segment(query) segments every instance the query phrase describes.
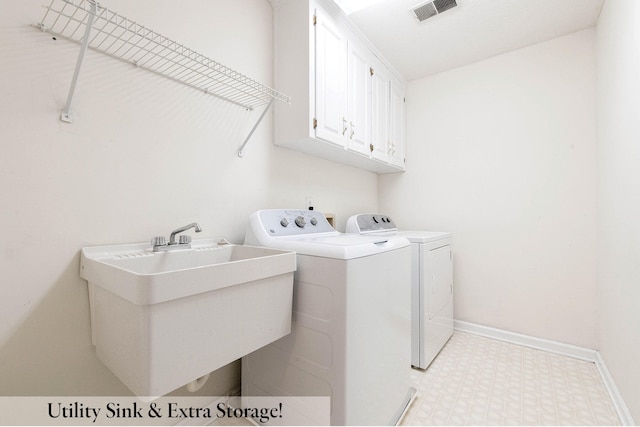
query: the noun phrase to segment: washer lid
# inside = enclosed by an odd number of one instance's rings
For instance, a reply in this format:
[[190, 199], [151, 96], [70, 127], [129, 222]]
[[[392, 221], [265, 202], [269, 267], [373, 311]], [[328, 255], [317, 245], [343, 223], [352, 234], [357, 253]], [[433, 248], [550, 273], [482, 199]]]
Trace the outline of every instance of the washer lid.
[[375, 255], [405, 247], [410, 245], [410, 242], [405, 238], [397, 236], [364, 236], [352, 234], [345, 234], [339, 233], [332, 236], [290, 236], [274, 238], [269, 241], [267, 246], [274, 248], [295, 251], [297, 254], [346, 260]]

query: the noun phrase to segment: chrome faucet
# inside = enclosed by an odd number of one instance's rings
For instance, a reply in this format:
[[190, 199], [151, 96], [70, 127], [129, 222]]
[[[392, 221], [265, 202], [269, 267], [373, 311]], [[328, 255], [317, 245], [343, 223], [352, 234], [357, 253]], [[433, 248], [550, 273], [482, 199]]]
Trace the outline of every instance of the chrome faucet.
[[[170, 237], [170, 241], [169, 239], [168, 245], [174, 245], [178, 244], [175, 239], [176, 235], [192, 228], [194, 228], [197, 233], [201, 232], [202, 230], [200, 226], [196, 223], [192, 223], [187, 225], [186, 225], [175, 230], [171, 232]], [[184, 237], [189, 237], [189, 241], [190, 240], [190, 236], [186, 236]], [[181, 238], [183, 237], [182, 235]]]
[[198, 233], [202, 231], [202, 228], [196, 223], [190, 223], [171, 232], [169, 241], [167, 244], [165, 237], [161, 236], [154, 237], [151, 242], [152, 243], [154, 252], [163, 251], [168, 251], [178, 249], [187, 249], [191, 248], [191, 236], [185, 235], [179, 236], [179, 241], [176, 242], [176, 235], [192, 228]]

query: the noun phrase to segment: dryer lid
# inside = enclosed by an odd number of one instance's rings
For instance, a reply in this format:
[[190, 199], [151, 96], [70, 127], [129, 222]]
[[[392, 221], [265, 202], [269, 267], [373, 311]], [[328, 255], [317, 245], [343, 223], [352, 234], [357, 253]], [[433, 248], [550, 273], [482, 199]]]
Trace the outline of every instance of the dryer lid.
[[451, 233], [447, 232], [440, 232], [418, 231], [401, 231], [396, 234], [398, 235], [407, 238], [410, 242], [415, 243], [426, 243], [440, 240], [451, 239]]
[[451, 238], [451, 233], [447, 232], [413, 231], [398, 231], [397, 227], [393, 220], [388, 215], [380, 214], [358, 214], [350, 217], [347, 222], [346, 229], [346, 233], [352, 233], [366, 235], [386, 236], [393, 235], [401, 236], [406, 238], [412, 243], [424, 243]]

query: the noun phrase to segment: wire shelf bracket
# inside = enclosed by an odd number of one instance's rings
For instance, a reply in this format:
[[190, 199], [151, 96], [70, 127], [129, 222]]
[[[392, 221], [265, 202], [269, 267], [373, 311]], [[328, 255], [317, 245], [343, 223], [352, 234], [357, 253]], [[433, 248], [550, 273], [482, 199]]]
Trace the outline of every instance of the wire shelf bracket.
[[51, 0], [41, 21], [35, 27], [59, 37], [79, 43], [80, 48], [66, 102], [61, 115], [61, 121], [73, 122], [71, 106], [83, 60], [89, 48], [134, 65], [230, 102], [251, 111], [259, 107], [265, 107], [257, 121], [238, 149], [238, 156], [242, 158], [244, 148], [275, 100], [290, 104], [290, 97], [256, 81], [160, 34], [103, 7], [96, 0]]

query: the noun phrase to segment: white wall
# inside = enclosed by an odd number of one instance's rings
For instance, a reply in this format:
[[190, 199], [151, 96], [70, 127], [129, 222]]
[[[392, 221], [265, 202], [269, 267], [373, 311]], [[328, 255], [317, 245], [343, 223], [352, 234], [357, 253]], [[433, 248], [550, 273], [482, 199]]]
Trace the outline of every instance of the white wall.
[[[79, 276], [79, 249], [85, 245], [144, 241], [196, 220], [205, 229], [198, 237], [224, 236], [234, 243], [242, 243], [248, 215], [255, 209], [305, 206], [305, 196], [314, 196], [317, 209], [336, 213], [339, 228], [353, 212], [377, 209], [377, 182], [376, 175], [272, 146], [270, 114], [248, 144], [243, 160], [235, 152], [250, 124], [246, 112], [230, 104], [94, 52], [86, 57], [74, 100], [75, 123], [69, 124], [59, 121], [78, 52], [78, 45], [52, 37], [30, 26], [41, 20], [46, 0], [7, 2], [0, 16], [0, 126], [0, 183], [2, 236], [0, 240], [0, 395], [124, 395], [130, 392], [97, 359], [90, 340], [87, 285]], [[267, 0], [135, 0], [103, 0], [101, 4], [269, 85], [272, 81], [271, 8]], [[201, 394], [223, 394], [240, 385], [238, 363], [217, 371]]]
[[640, 159], [640, 3], [635, 0], [605, 1], [597, 27], [597, 90], [598, 194], [598, 347], [634, 419], [640, 422], [640, 370], [637, 365], [640, 358]]
[[591, 348], [596, 345], [595, 288], [596, 248], [595, 187], [594, 30], [586, 30], [412, 82], [408, 86], [406, 93], [408, 156], [406, 173], [384, 176], [379, 179], [379, 201], [381, 211], [389, 213], [403, 229], [450, 230], [454, 237], [454, 314], [457, 319]]

